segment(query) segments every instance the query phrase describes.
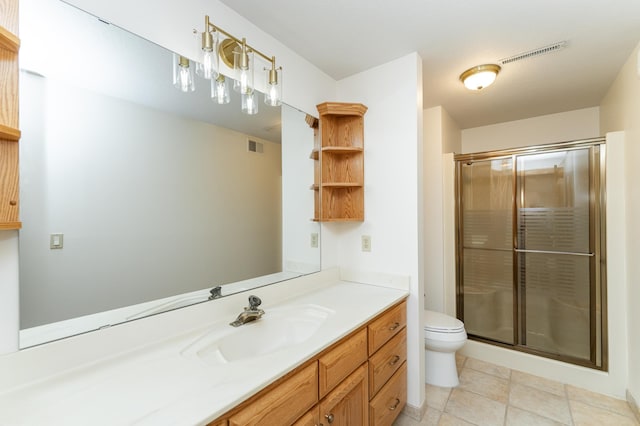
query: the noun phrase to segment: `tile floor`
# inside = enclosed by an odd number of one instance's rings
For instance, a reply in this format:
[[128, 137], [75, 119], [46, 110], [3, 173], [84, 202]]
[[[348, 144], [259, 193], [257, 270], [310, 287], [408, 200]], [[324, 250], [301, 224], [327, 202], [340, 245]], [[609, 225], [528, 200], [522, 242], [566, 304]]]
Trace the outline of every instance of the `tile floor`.
[[420, 423], [402, 414], [395, 422], [393, 426], [465, 426], [469, 425], [484, 426], [509, 425], [520, 426], [547, 425], [640, 426], [626, 401], [615, 399], [585, 390], [471, 358], [457, 357], [460, 385], [456, 388], [444, 388], [426, 385], [427, 412]]

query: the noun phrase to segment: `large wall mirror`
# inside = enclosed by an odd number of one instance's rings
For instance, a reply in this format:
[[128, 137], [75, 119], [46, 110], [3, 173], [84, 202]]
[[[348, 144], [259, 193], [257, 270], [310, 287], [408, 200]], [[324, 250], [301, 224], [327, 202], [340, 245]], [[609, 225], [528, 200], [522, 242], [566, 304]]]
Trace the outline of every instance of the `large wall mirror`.
[[242, 115], [239, 96], [233, 92], [230, 105], [217, 105], [210, 101], [209, 80], [196, 79], [196, 92], [182, 93], [173, 87], [171, 76], [172, 52], [85, 13], [58, 0], [21, 0], [20, 112], [22, 133], [20, 158], [21, 181], [20, 282], [21, 348], [208, 300], [212, 288], [220, 286], [221, 296], [320, 270], [320, 250], [310, 242], [319, 234], [319, 225], [310, 221], [313, 216], [313, 162], [308, 158], [313, 146], [313, 130], [305, 123], [306, 114], [286, 105], [274, 109], [261, 101], [258, 116]]

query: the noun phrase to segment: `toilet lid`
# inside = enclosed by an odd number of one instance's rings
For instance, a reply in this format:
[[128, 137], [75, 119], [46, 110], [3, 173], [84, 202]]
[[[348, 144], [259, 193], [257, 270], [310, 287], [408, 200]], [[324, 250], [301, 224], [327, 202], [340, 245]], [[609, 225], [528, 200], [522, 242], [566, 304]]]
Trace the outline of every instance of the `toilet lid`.
[[450, 333], [462, 331], [464, 330], [464, 325], [462, 321], [448, 315], [438, 312], [427, 310], [425, 316], [424, 330]]

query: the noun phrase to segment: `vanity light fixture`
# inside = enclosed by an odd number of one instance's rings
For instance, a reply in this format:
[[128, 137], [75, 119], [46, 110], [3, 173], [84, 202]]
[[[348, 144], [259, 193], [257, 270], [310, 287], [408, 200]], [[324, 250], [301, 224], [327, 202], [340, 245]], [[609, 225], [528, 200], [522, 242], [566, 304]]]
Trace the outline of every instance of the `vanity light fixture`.
[[281, 106], [281, 93], [282, 87], [281, 78], [281, 68], [275, 68], [275, 56], [272, 59], [271, 69], [264, 69], [267, 71], [266, 78], [266, 92], [264, 97], [264, 101], [267, 105], [274, 106]]
[[209, 30], [209, 17], [205, 15], [205, 26], [206, 30], [201, 34], [202, 38], [201, 56], [196, 69], [196, 73], [200, 76], [206, 79], [214, 79], [218, 77], [219, 61], [219, 57], [217, 53], [218, 49], [219, 41], [218, 31], [214, 30]]
[[218, 104], [228, 104], [230, 101], [230, 95], [228, 82], [225, 76], [220, 73], [216, 78], [211, 80], [211, 97], [214, 102]]
[[475, 66], [463, 72], [459, 78], [466, 88], [473, 91], [478, 91], [487, 87], [493, 83], [501, 69], [500, 65], [492, 64], [485, 64], [481, 65]]
[[[254, 83], [254, 70], [255, 54], [269, 63], [270, 67], [265, 69], [266, 73], [266, 85], [265, 104], [272, 106], [281, 106], [282, 94], [282, 67], [277, 67], [275, 56], [268, 56], [248, 44], [245, 38], [240, 39], [213, 24], [207, 14], [205, 20], [205, 28], [201, 35], [201, 47], [202, 53], [197, 66], [197, 73], [204, 78], [211, 79], [211, 98], [221, 105], [229, 102], [228, 82], [226, 77], [220, 73], [220, 58], [228, 66], [234, 69], [234, 75], [233, 88], [242, 95], [242, 111], [248, 114], [256, 114], [258, 109]], [[219, 34], [226, 36], [224, 40], [220, 41]]]
[[173, 58], [173, 85], [183, 92], [195, 91], [195, 82], [193, 68], [189, 59], [183, 56], [174, 53]]

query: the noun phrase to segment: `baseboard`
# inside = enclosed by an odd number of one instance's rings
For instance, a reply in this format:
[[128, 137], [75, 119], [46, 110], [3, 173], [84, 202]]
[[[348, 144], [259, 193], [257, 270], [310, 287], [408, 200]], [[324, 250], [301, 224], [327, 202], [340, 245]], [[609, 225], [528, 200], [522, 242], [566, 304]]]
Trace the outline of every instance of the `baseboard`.
[[420, 407], [413, 406], [409, 404], [405, 404], [403, 411], [405, 415], [417, 421], [421, 421], [425, 414], [427, 410], [427, 405], [425, 400]]
[[637, 402], [627, 388], [626, 394], [626, 398], [629, 405], [631, 409], [635, 415], [638, 421], [640, 422], [640, 410]]

